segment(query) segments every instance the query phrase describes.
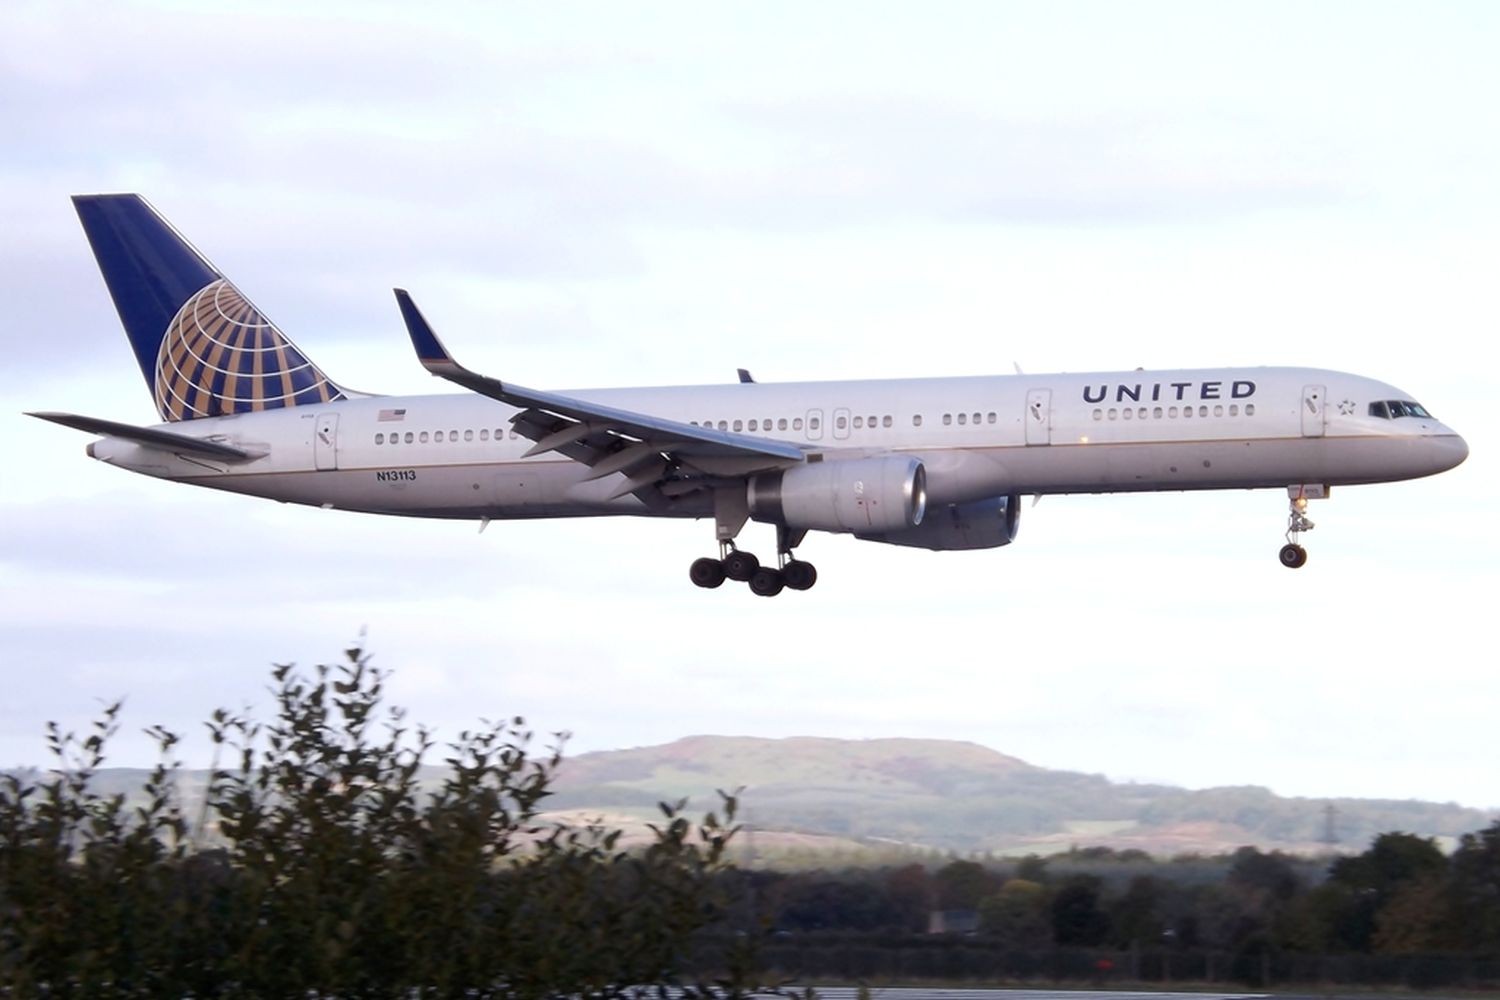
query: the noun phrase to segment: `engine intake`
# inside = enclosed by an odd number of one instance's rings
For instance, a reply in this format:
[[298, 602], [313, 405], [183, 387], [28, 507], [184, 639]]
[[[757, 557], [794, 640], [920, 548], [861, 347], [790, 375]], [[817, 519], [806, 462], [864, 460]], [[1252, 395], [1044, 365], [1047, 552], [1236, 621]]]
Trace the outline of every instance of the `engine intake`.
[[747, 498], [750, 515], [757, 520], [790, 527], [859, 534], [897, 532], [921, 525], [926, 507], [926, 475], [924, 465], [914, 457], [888, 456], [874, 458], [811, 462], [785, 470], [753, 476], [748, 483]]

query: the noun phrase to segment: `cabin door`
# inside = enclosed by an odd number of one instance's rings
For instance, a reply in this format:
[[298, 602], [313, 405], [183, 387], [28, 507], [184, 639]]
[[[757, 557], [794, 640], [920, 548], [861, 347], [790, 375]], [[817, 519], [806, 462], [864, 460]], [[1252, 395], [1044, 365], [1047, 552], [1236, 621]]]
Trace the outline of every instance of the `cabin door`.
[[1025, 442], [1028, 446], [1035, 445], [1049, 445], [1051, 440], [1051, 411], [1050, 398], [1051, 394], [1049, 389], [1030, 389], [1027, 394], [1024, 418], [1025, 428]]
[[316, 422], [314, 441], [315, 470], [337, 470], [337, 434], [338, 414], [325, 412], [318, 415]]
[[1303, 437], [1323, 437], [1326, 418], [1326, 388], [1320, 385], [1304, 386], [1301, 410], [1301, 425]]

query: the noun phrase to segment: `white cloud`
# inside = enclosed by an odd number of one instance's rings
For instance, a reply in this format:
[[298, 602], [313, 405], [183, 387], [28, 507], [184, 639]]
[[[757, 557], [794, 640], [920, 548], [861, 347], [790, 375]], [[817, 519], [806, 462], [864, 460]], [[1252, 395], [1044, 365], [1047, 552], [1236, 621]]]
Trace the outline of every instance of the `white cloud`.
[[[450, 736], [482, 715], [526, 714], [541, 730], [574, 729], [576, 750], [656, 742], [695, 732], [968, 738], [1041, 764], [1193, 784], [1264, 783], [1285, 794], [1415, 796], [1496, 805], [1486, 711], [1500, 694], [1482, 654], [1499, 553], [1489, 524], [1497, 480], [1491, 410], [1500, 147], [1487, 98], [1498, 90], [1492, 10], [1263, 6], [1243, 13], [1192, 5], [869, 10], [865, 7], [456, 8], [243, 6], [213, 13], [144, 3], [109, 9], [36, 3], [10, 10], [0, 46], [6, 236], [0, 259], [8, 477], [0, 501], [0, 660], [7, 671], [0, 761], [38, 758], [44, 719], [82, 723], [99, 698], [129, 695], [128, 723], [194, 731], [212, 708], [261, 699], [269, 662], [329, 660], [363, 626], [397, 700]], [[821, 537], [807, 544], [824, 577], [815, 591], [769, 600], [690, 588], [685, 566], [712, 547], [708, 524], [613, 521], [452, 525], [294, 509], [128, 477], [83, 459], [81, 435], [14, 415], [24, 409], [66, 409], [143, 422], [150, 406], [65, 196], [138, 187], [340, 381], [387, 392], [437, 391], [411, 361], [388, 288], [410, 286], [454, 350], [472, 366], [540, 387], [727, 381], [746, 364], [763, 380], [1089, 369], [1210, 364], [1305, 364], [1357, 370], [1405, 387], [1468, 436], [1474, 456], [1439, 480], [1341, 491], [1314, 507], [1313, 562], [1294, 575], [1273, 564], [1286, 504], [1276, 493], [1049, 499], [1025, 512], [1019, 543], [1001, 552], [932, 555]], [[132, 729], [121, 754], [146, 753]]]

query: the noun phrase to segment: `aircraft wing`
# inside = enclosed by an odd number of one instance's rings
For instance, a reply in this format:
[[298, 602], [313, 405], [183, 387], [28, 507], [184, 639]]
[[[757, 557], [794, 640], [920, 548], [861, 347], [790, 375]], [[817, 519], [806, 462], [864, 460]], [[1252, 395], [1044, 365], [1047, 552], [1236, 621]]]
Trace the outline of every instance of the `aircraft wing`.
[[189, 454], [231, 463], [251, 461], [262, 455], [205, 438], [152, 428], [143, 427], [79, 415], [56, 412], [29, 412], [28, 415], [86, 432], [127, 440], [143, 446], [178, 454]]
[[743, 475], [803, 462], [804, 451], [792, 443], [727, 432], [612, 407], [566, 395], [534, 390], [470, 371], [452, 359], [405, 289], [394, 290], [414, 348], [422, 365], [431, 373], [521, 410], [511, 421], [519, 433], [535, 442], [527, 456], [555, 451], [591, 467], [593, 480], [615, 473], [626, 473], [627, 483], [615, 496], [647, 490], [661, 482], [673, 468], [685, 465], [710, 475]]

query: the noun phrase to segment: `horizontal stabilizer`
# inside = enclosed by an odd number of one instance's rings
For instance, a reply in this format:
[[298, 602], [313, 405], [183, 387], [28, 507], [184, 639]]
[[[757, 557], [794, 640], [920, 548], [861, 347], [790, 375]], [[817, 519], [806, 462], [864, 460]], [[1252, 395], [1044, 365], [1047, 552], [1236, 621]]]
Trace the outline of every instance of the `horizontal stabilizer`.
[[51, 412], [32, 412], [27, 415], [86, 432], [130, 441], [143, 446], [181, 454], [190, 454], [227, 462], [243, 462], [253, 460], [262, 456], [225, 444], [176, 432], [143, 427], [67, 413]]

